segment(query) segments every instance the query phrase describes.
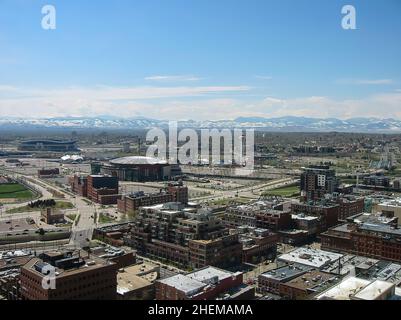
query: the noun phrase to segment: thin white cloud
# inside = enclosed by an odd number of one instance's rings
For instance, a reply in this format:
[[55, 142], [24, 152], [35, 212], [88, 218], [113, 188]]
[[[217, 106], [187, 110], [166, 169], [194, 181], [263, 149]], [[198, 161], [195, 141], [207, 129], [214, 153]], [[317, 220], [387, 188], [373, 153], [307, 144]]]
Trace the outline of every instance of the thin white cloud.
[[392, 118], [401, 119], [401, 94], [382, 94], [367, 97], [363, 99], [354, 99], [338, 100], [327, 97], [319, 96], [302, 97], [289, 99], [284, 98], [270, 97], [257, 101], [245, 101], [237, 99], [214, 99], [183, 101], [170, 101], [160, 106], [154, 106], [158, 111], [154, 117], [160, 117], [163, 119], [194, 119], [194, 114], [196, 114], [196, 120], [227, 120], [242, 116], [247, 117], [251, 116], [268, 118], [272, 117], [293, 116], [323, 118], [333, 118], [346, 119], [356, 117], [365, 117]]
[[153, 99], [177, 97], [184, 97], [197, 96], [216, 93], [240, 92], [250, 90], [249, 86], [186, 86], [164, 87], [152, 87], [148, 86], [132, 87], [112, 87], [108, 86], [86, 87], [72, 87], [60, 89], [53, 89], [49, 90], [43, 89], [32, 89], [16, 88], [9, 86], [2, 86], [3, 93], [14, 93], [16, 99], [26, 97], [55, 99], [62, 98], [66, 99], [79, 98], [102, 100], [132, 100]]
[[347, 119], [355, 117], [366, 117], [389, 118], [401, 119], [401, 94], [393, 94], [395, 93], [370, 96], [363, 99], [352, 99], [338, 100], [322, 96], [301, 97], [288, 99], [284, 98], [268, 97], [258, 101], [244, 101], [236, 99], [217, 99], [182, 101], [169, 102], [158, 107], [158, 115], [164, 119], [193, 119], [193, 114], [196, 114], [196, 120], [227, 120], [239, 117], [263, 117], [270, 118], [274, 117], [291, 116], [323, 118], [330, 118]]
[[376, 85], [391, 84], [393, 83], [392, 79], [378, 79], [374, 80], [360, 80], [356, 82], [359, 84]]
[[14, 91], [18, 90], [18, 88], [13, 86], [7, 85], [1, 85], [0, 83], [0, 91]]
[[149, 81], [176, 82], [198, 81], [202, 79], [202, 78], [191, 75], [153, 75], [151, 76], [145, 77], [145, 80]]
[[262, 80], [272, 80], [273, 78], [272, 76], [262, 75], [255, 75], [254, 78]]
[[391, 79], [341, 79], [337, 81], [337, 82], [341, 84], [354, 85], [388, 85], [393, 84], [393, 80]]
[[338, 100], [327, 97], [317, 96], [286, 99], [266, 98], [261, 102], [248, 105], [248, 112], [253, 112], [255, 116], [269, 115], [270, 116], [303, 116], [325, 118], [333, 118], [345, 119], [355, 117], [367, 117], [392, 118], [401, 119], [401, 93], [388, 93], [369, 96], [362, 99], [350, 99]]
[[[162, 108], [161, 102], [155, 103], [150, 103], [145, 101], [159, 99], [170, 99], [196, 97], [207, 97], [216, 94], [223, 94], [228, 95], [231, 93], [243, 92], [252, 89], [247, 86], [196, 86], [192, 87], [188, 86], [172, 87], [110, 87], [106, 86], [90, 87], [73, 87], [61, 89], [50, 89], [52, 90], [38, 89], [16, 88], [9, 86], [1, 86], [5, 90], [0, 90], [0, 116], [17, 116], [21, 115], [42, 117], [53, 116], [74, 115], [119, 114], [127, 115], [125, 111], [143, 111], [144, 114], [154, 111], [156, 116]], [[131, 108], [125, 109], [128, 105]]]

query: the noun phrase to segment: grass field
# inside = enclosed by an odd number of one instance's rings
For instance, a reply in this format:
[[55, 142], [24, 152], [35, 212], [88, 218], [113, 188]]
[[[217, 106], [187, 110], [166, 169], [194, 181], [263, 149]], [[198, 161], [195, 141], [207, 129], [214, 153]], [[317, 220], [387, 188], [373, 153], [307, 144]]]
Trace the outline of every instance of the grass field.
[[[22, 206], [24, 207], [20, 207], [8, 210], [7, 213], [11, 214], [18, 213], [32, 212], [36, 211], [40, 211], [40, 208], [32, 208], [28, 206]], [[55, 208], [60, 209], [71, 209], [74, 207], [72, 203], [71, 202], [63, 201], [56, 201], [56, 205]]]
[[267, 191], [262, 195], [269, 196], [274, 196], [291, 197], [295, 197], [300, 195], [300, 190], [299, 186], [287, 186], [289, 187], [284, 187], [272, 190]]
[[107, 223], [111, 223], [115, 221], [115, 220], [110, 217], [107, 215], [103, 213], [100, 213], [99, 218], [99, 223], [103, 224]]
[[14, 184], [1, 184], [0, 187], [0, 198], [3, 199], [28, 199], [33, 197], [34, 195], [31, 190], [27, 189], [26, 187], [22, 185], [17, 183], [12, 183]]

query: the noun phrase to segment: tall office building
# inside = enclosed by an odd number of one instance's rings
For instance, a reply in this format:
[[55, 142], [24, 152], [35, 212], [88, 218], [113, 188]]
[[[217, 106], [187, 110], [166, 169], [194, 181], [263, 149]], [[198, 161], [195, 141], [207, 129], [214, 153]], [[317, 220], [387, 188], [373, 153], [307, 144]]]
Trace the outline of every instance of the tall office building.
[[303, 169], [305, 170], [301, 175], [301, 194], [304, 200], [309, 201], [315, 201], [319, 200], [323, 198], [325, 194], [330, 194], [336, 191], [339, 185], [339, 180], [336, 178], [335, 171], [328, 166], [311, 166]]

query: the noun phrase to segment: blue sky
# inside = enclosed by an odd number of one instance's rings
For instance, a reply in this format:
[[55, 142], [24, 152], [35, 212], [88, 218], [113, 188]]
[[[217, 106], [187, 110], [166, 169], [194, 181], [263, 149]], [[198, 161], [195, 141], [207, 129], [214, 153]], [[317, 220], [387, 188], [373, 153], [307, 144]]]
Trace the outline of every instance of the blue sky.
[[[126, 117], [143, 116], [166, 119], [230, 119], [240, 116], [257, 116], [272, 117], [285, 115], [346, 118], [364, 116], [401, 118], [401, 0], [387, 0], [340, 1], [334, 0], [133, 0], [62, 0], [0, 0], [0, 116], [17, 116], [26, 117], [112, 115]], [[341, 28], [341, 9], [346, 3], [356, 7], [357, 30], [345, 30]], [[41, 25], [41, 8], [47, 4], [55, 5], [57, 26], [56, 30], [42, 30]]]

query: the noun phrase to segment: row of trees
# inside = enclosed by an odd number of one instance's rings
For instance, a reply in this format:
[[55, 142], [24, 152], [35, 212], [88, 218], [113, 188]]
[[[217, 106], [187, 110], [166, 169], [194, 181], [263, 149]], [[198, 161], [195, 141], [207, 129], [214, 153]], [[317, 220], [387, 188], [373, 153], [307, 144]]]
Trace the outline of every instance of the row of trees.
[[27, 205], [31, 208], [43, 208], [52, 207], [56, 206], [56, 201], [53, 199], [47, 199], [45, 200], [39, 200], [32, 202], [31, 202]]

